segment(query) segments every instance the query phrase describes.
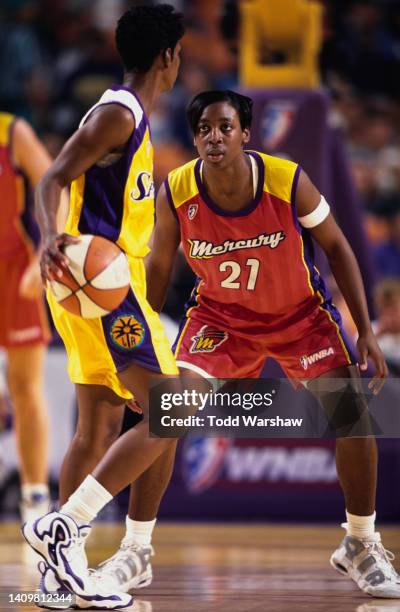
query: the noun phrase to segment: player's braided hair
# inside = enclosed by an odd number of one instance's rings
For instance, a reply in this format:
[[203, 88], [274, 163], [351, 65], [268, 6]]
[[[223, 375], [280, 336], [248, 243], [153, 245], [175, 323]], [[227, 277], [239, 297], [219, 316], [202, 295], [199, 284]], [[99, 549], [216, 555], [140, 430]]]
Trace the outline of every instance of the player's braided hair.
[[214, 103], [221, 102], [228, 102], [231, 106], [235, 108], [238, 113], [242, 130], [251, 127], [252, 119], [252, 108], [253, 102], [251, 98], [230, 90], [214, 90], [203, 92], [195, 96], [187, 108], [186, 113], [190, 127], [193, 133], [196, 134], [199, 121], [205, 108]]
[[131, 8], [122, 15], [118, 22], [115, 35], [116, 45], [124, 65], [125, 70], [140, 73], [145, 73], [150, 69], [158, 55], [168, 49], [174, 50], [178, 42], [184, 34], [183, 14], [175, 11], [173, 6], [166, 4], [161, 4], [154, 6], [135, 6]]

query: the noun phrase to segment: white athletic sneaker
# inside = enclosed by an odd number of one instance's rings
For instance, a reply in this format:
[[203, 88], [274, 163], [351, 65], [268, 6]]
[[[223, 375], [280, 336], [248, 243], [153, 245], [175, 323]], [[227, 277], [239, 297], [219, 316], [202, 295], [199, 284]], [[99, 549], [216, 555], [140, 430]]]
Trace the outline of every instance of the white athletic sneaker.
[[[45, 561], [41, 560], [38, 564], [38, 569], [41, 575], [41, 578], [38, 590], [45, 595], [49, 596], [47, 602], [47, 598], [43, 598], [43, 601], [39, 604], [39, 607], [52, 609], [64, 609], [71, 606], [68, 605], [68, 597], [71, 593], [58, 578], [54, 571]], [[91, 600], [86, 600], [77, 595], [73, 594], [73, 608], [85, 609], [94, 607]], [[64, 595], [64, 598], [60, 597], [62, 603], [57, 603], [57, 599], [54, 597], [54, 594], [62, 596]], [[89, 573], [93, 572], [89, 569]]]
[[150, 558], [155, 554], [152, 546], [141, 546], [130, 537], [125, 537], [122, 541], [119, 549], [114, 555], [100, 564], [94, 571], [94, 576], [109, 583], [114, 585], [120, 591], [127, 592], [132, 589], [142, 588], [150, 585], [153, 577]]
[[345, 536], [340, 546], [331, 556], [330, 563], [336, 570], [352, 579], [362, 591], [374, 597], [385, 598], [400, 598], [400, 577], [392, 565], [394, 554], [384, 549], [379, 532], [372, 536], [363, 540], [349, 535]]
[[[113, 590], [108, 590], [90, 575], [87, 565], [87, 560], [84, 548], [85, 541], [90, 532], [90, 525], [79, 526], [69, 515], [57, 512], [52, 512], [34, 521], [27, 522], [22, 529], [24, 537], [34, 550], [43, 557], [47, 564], [54, 572], [57, 583], [69, 591], [76, 594], [82, 601], [87, 603], [86, 607], [105, 609], [116, 609], [128, 607], [132, 604], [132, 597], [124, 593]], [[79, 607], [83, 607], [82, 602]]]
[[33, 494], [30, 499], [23, 499], [20, 504], [20, 511], [22, 524], [28, 521], [32, 521], [39, 518], [50, 511], [50, 500], [49, 495], [45, 494]]

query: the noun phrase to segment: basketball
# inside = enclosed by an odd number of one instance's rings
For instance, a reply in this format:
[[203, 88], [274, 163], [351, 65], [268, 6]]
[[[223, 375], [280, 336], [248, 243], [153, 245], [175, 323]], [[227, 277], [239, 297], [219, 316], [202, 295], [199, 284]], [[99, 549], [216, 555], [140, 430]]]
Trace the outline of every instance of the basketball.
[[130, 273], [127, 258], [117, 245], [102, 237], [91, 235], [81, 235], [79, 243], [67, 246], [64, 251], [69, 260], [68, 269], [63, 270], [63, 276], [50, 282], [50, 288], [58, 303], [69, 312], [84, 318], [92, 318], [101, 317], [108, 314], [120, 305], [128, 293], [130, 280]]

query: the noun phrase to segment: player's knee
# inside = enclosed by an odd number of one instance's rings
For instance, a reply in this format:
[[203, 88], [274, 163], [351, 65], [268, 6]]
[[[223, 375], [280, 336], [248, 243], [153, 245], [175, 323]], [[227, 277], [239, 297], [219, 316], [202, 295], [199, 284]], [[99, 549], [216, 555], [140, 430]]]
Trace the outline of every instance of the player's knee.
[[44, 405], [43, 398], [43, 390], [40, 381], [30, 380], [28, 376], [21, 374], [10, 373], [8, 377], [8, 382], [11, 398], [15, 408], [20, 411], [24, 410], [31, 411], [37, 406], [39, 408]]
[[119, 436], [121, 429], [121, 422], [116, 423], [112, 422], [105, 425], [100, 429], [96, 427], [83, 429], [78, 427], [74, 439], [75, 443], [79, 445], [82, 450], [89, 455], [94, 455], [99, 459], [101, 458], [112, 444]]
[[339, 388], [318, 393], [319, 400], [324, 410], [328, 423], [328, 429], [330, 437], [343, 438], [351, 436], [368, 436], [373, 435], [373, 424], [368, 409], [368, 404], [367, 399], [363, 393], [353, 385], [351, 379], [342, 382]]

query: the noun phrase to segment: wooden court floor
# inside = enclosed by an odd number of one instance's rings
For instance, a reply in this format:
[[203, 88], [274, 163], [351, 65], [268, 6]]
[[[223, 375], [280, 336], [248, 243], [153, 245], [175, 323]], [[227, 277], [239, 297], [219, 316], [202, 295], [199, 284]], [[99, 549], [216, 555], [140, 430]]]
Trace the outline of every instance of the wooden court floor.
[[[400, 612], [400, 600], [377, 600], [362, 594], [352, 582], [336, 573], [329, 565], [329, 557], [344, 533], [339, 527], [313, 526], [262, 526], [203, 524], [162, 524], [157, 527], [154, 542], [156, 553], [153, 566], [155, 577], [151, 586], [137, 592], [132, 612], [364, 612]], [[37, 587], [37, 574], [27, 545], [22, 542], [16, 523], [1, 523], [0, 528], [0, 608], [4, 610], [22, 610], [29, 612], [38, 608], [26, 605], [10, 606], [7, 596], [10, 591], [31, 591]], [[95, 527], [88, 543], [89, 562], [94, 565], [112, 554], [122, 534], [122, 527], [108, 524], [100, 524]], [[381, 529], [385, 547], [396, 554], [395, 566], [400, 570], [400, 527]]]

